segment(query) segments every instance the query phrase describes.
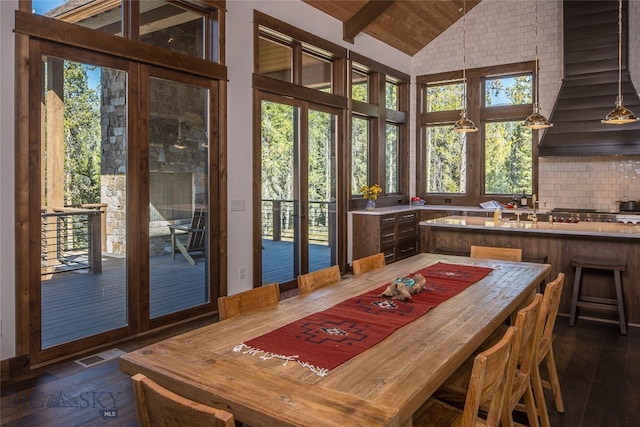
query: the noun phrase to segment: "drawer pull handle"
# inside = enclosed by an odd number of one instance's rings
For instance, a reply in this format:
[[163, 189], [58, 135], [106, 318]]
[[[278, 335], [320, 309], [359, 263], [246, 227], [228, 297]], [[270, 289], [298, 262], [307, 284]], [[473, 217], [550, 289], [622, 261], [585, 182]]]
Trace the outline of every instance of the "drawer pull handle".
[[401, 230], [401, 233], [407, 234], [408, 233], [414, 233], [415, 231], [415, 229], [409, 229], [405, 230]]
[[410, 252], [415, 250], [415, 248], [413, 247], [408, 247], [410, 248], [401, 249], [401, 252], [404, 253]]
[[385, 234], [381, 237], [385, 238], [392, 237], [396, 234], [394, 233], [387, 233], [389, 234]]
[[404, 215], [403, 217], [408, 219], [411, 218], [415, 218], [415, 214], [407, 214], [409, 215]]

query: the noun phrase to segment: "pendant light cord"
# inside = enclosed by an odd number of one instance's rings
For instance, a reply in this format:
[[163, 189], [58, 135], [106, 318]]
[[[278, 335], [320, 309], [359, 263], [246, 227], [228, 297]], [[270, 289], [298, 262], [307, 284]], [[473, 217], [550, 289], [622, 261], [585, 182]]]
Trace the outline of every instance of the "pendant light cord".
[[466, 71], [466, 0], [463, 3], [463, 111], [467, 111], [467, 94]]
[[536, 0], [535, 5], [535, 16], [534, 25], [535, 31], [534, 29], [535, 35], [535, 81], [534, 102], [534, 109], [538, 109], [539, 75], [539, 69], [538, 46], [538, 0]]
[[621, 78], [622, 56], [622, 0], [619, 0], [618, 21], [618, 95], [617, 104], [622, 104], [621, 83]]

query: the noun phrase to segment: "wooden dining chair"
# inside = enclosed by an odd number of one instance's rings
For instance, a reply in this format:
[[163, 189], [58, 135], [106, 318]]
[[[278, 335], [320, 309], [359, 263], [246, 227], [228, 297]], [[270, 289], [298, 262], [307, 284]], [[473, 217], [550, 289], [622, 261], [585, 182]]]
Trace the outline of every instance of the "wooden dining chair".
[[191, 400], [178, 395], [163, 387], [141, 374], [136, 374], [132, 379], [133, 392], [139, 427], [161, 427], [165, 426], [200, 427], [235, 427], [235, 420], [233, 414], [221, 409], [214, 408]]
[[[564, 413], [564, 407], [560, 384], [552, 345], [553, 341], [553, 332], [561, 298], [565, 276], [565, 273], [559, 273], [556, 279], [546, 285], [542, 302], [538, 328], [541, 332], [537, 354], [537, 363], [532, 373], [533, 377], [534, 394], [538, 403], [539, 410], [545, 413], [540, 415], [543, 423], [543, 427], [547, 427], [544, 422], [548, 416], [544, 396], [543, 388], [551, 389], [552, 391], [557, 412]], [[541, 378], [539, 366], [545, 361], [549, 377], [548, 381]]]
[[482, 402], [490, 402], [486, 420], [480, 421], [479, 424], [488, 426], [497, 427], [500, 421], [502, 408], [506, 390], [507, 368], [511, 359], [517, 335], [517, 328], [513, 326], [508, 328], [501, 340], [492, 347], [477, 355], [474, 359], [467, 393], [463, 409], [461, 410], [434, 397], [430, 398], [414, 415], [412, 425], [422, 427], [450, 426], [469, 427], [477, 425], [478, 421], [478, 412]]
[[522, 249], [518, 248], [514, 248], [496, 247], [471, 245], [470, 258], [492, 259], [497, 260], [513, 261], [522, 262]]
[[228, 296], [218, 297], [219, 320], [223, 320], [234, 317], [242, 313], [252, 311], [257, 309], [271, 307], [277, 305], [280, 300], [280, 292], [278, 283], [273, 283], [232, 295]]
[[358, 276], [374, 269], [385, 267], [386, 263], [384, 253], [378, 253], [360, 259], [354, 260], [352, 264], [354, 276]]
[[307, 293], [324, 286], [331, 284], [340, 282], [341, 278], [339, 267], [336, 265], [330, 267], [312, 272], [301, 275], [297, 277], [298, 286], [300, 294]]
[[[533, 389], [532, 371], [536, 368], [536, 353], [539, 342], [539, 315], [541, 308], [543, 296], [537, 293], [532, 302], [517, 312], [514, 323], [518, 331], [513, 352], [507, 372], [507, 378], [511, 378], [511, 381], [507, 381], [505, 396], [501, 417], [503, 426], [514, 426], [513, 411], [519, 407], [519, 402], [524, 401], [523, 410], [527, 412], [528, 426], [539, 426], [537, 409]], [[471, 372], [471, 358], [467, 360], [445, 383], [436, 393], [436, 397], [454, 404], [463, 401], [465, 396], [468, 392], [468, 385]], [[504, 334], [509, 326], [502, 326], [484, 343], [480, 347], [480, 351], [496, 344]], [[481, 409], [488, 410], [488, 405], [481, 405]]]

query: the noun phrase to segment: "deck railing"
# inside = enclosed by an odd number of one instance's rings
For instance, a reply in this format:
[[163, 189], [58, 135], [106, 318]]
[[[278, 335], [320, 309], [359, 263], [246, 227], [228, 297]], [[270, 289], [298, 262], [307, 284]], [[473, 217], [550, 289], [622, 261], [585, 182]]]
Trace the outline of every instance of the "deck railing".
[[101, 235], [101, 209], [85, 209], [64, 207], [66, 208], [56, 208], [51, 211], [42, 210], [41, 217], [41, 274], [46, 275], [66, 271], [89, 269], [94, 273], [100, 273], [102, 269], [101, 256], [102, 252]]
[[[297, 202], [290, 200], [263, 199], [261, 212], [262, 218], [262, 238], [277, 241], [293, 241], [294, 235], [294, 228]], [[330, 244], [333, 225], [335, 222], [335, 203], [323, 201], [311, 201], [308, 203], [309, 243], [328, 245]]]

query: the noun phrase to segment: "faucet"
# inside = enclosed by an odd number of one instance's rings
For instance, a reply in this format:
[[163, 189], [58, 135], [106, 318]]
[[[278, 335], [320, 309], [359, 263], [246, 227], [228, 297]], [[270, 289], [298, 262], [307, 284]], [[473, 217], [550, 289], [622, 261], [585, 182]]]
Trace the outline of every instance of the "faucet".
[[541, 201], [535, 200], [535, 195], [534, 197], [533, 206], [533, 210], [528, 215], [527, 219], [532, 221], [534, 229], [537, 226], [538, 219], [537, 214], [537, 209], [540, 202]]
[[516, 225], [519, 227], [521, 224], [521, 219], [520, 217], [522, 213], [523, 212], [517, 211], [515, 213], [517, 221], [516, 220]]

